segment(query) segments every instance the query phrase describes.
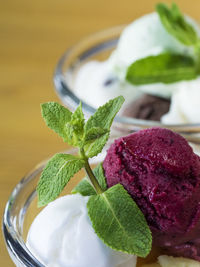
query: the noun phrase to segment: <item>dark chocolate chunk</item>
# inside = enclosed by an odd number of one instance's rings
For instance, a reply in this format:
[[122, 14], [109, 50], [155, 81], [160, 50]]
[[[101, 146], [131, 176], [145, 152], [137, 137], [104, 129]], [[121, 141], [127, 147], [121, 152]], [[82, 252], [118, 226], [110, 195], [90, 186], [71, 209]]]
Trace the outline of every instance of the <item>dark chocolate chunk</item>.
[[124, 116], [132, 117], [140, 119], [150, 120], [159, 121], [162, 116], [169, 111], [170, 101], [166, 99], [151, 95], [145, 94], [139, 98], [128, 105], [128, 107], [124, 110], [123, 115]]

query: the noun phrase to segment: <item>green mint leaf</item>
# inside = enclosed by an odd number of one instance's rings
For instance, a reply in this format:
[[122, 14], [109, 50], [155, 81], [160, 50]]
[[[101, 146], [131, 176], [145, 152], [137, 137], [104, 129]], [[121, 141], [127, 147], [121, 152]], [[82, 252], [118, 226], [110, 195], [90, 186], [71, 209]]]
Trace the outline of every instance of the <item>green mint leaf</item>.
[[112, 99], [102, 106], [98, 108], [94, 115], [91, 116], [88, 120], [85, 126], [85, 129], [87, 135], [88, 130], [93, 127], [96, 127], [104, 129], [110, 129], [112, 122], [115, 116], [119, 110], [124, 101], [124, 97], [123, 96], [119, 96], [113, 99]]
[[126, 77], [127, 81], [135, 85], [149, 84], [154, 83], [162, 82], [163, 83], [171, 83], [176, 82], [182, 80], [190, 80], [196, 78], [198, 74], [196, 65], [195, 61], [191, 58], [186, 56], [168, 53], [164, 53], [156, 56], [149, 56], [145, 58], [136, 61], [128, 67]]
[[168, 32], [170, 34], [173, 36], [183, 44], [188, 46], [193, 45], [198, 41], [198, 37], [196, 32], [192, 25], [187, 22], [184, 17], [175, 3], [173, 3], [171, 9], [169, 8], [164, 4], [160, 3], [156, 5], [156, 10], [158, 14], [163, 25]]
[[85, 163], [84, 160], [80, 159], [79, 158], [69, 154], [55, 154], [49, 161], [43, 171], [40, 178], [39, 182], [37, 186], [38, 200], [38, 206], [43, 206], [56, 199], [57, 195], [58, 196], [69, 181], [72, 176], [76, 173], [83, 167]]
[[84, 147], [85, 153], [86, 151], [86, 156], [89, 158], [91, 158], [95, 156], [101, 152], [106, 143], [109, 138], [110, 133], [106, 133], [108, 134], [105, 134], [92, 142], [87, 142]]
[[57, 103], [53, 102], [49, 102], [41, 105], [42, 115], [48, 127], [50, 128], [60, 135], [63, 139], [65, 142], [67, 139], [66, 129], [66, 125], [71, 119], [72, 113], [67, 109], [61, 105]]
[[101, 137], [107, 133], [109, 133], [109, 129], [105, 129], [97, 127], [93, 127], [89, 129], [88, 129], [87, 133], [85, 137], [85, 141], [84, 139], [85, 144], [88, 144], [92, 142]]
[[[113, 120], [120, 108], [124, 101], [124, 97], [123, 99], [122, 95], [111, 100], [104, 105], [98, 108], [94, 115], [90, 117], [85, 125], [84, 130], [84, 135], [85, 133], [84, 140], [85, 144], [84, 148], [86, 156], [89, 158], [96, 156], [97, 154], [101, 152], [103, 148], [109, 137], [110, 129]], [[93, 140], [91, 138], [91, 130], [92, 132], [92, 136], [95, 136], [94, 131], [95, 133], [95, 127], [97, 132], [96, 135], [97, 138]], [[104, 135], [103, 131], [105, 131]]]
[[72, 194], [76, 194], [78, 193], [84, 196], [87, 196], [96, 195], [96, 192], [90, 181], [89, 181], [87, 177], [86, 177], [82, 179], [78, 184], [71, 192]]
[[84, 132], [84, 126], [85, 122], [84, 115], [82, 111], [82, 105], [80, 102], [80, 104], [73, 114], [72, 113], [71, 120], [66, 124], [66, 128], [67, 140], [68, 144], [72, 145], [76, 147], [80, 147], [81, 145]]
[[103, 240], [103, 242], [113, 249], [127, 253], [136, 255], [142, 257], [146, 257], [151, 250], [152, 240], [151, 232], [146, 222], [145, 217], [131, 197], [123, 187], [122, 185], [118, 184], [106, 190], [103, 194], [91, 196], [87, 204], [89, 217], [90, 217], [93, 227], [98, 236]]
[[[80, 193], [81, 195], [86, 196], [96, 195], [96, 192], [88, 178], [89, 177], [83, 178], [79, 183], [72, 191], [72, 193]], [[104, 170], [101, 162], [98, 166], [93, 169], [93, 172], [97, 180], [103, 191], [107, 190], [107, 186], [106, 181], [104, 174]]]
[[102, 190], [104, 191], [107, 190], [107, 186], [106, 179], [104, 173], [103, 165], [101, 162], [93, 171], [95, 176], [97, 179], [100, 185]]

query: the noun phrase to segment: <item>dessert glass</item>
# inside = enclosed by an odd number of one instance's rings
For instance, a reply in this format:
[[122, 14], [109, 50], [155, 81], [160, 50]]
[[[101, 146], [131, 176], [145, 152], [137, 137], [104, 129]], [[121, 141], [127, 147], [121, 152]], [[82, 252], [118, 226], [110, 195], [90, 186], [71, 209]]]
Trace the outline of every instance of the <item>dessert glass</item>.
[[[47, 160], [40, 163], [31, 171], [16, 185], [9, 198], [6, 205], [3, 218], [3, 233], [6, 246], [9, 254], [12, 260], [16, 266], [21, 267], [45, 267], [45, 265], [36, 259], [29, 250], [25, 244], [28, 232], [32, 222], [37, 215], [43, 208], [37, 208], [37, 198], [36, 187], [39, 180], [41, 173], [47, 162]], [[163, 254], [161, 250], [157, 248], [153, 248], [150, 254], [146, 259], [138, 258], [137, 267], [141, 267], [143, 264], [154, 263], [159, 255]], [[80, 170], [70, 181], [66, 187], [60, 195], [65, 195], [70, 193], [75, 186], [85, 175], [84, 170]], [[113, 138], [108, 141], [108, 143], [100, 154], [92, 159], [90, 159], [90, 163], [93, 168], [105, 158], [107, 148], [114, 142]], [[195, 151], [200, 155], [200, 145], [190, 143]], [[75, 155], [77, 154], [77, 149], [73, 149], [63, 152]]]
[[[76, 77], [77, 72], [82, 65], [91, 60], [103, 61], [107, 59], [112, 51], [116, 48], [120, 35], [125, 26], [123, 25], [108, 29], [92, 35], [86, 38], [70, 49], [66, 51], [59, 61], [56, 67], [54, 77], [54, 82], [57, 93], [63, 104], [69, 108], [73, 111], [75, 110], [81, 100], [84, 113], [88, 117], [95, 112], [95, 108], [94, 108], [86, 102], [76, 96], [73, 89], [73, 82]], [[196, 134], [200, 132], [200, 122], [197, 124], [188, 124], [166, 125], [156, 121], [146, 120], [137, 119], [129, 117], [116, 116], [113, 126], [114, 134], [121, 135], [125, 135], [131, 132], [139, 130], [145, 128], [156, 126], [167, 128], [180, 133], [185, 136], [189, 140], [195, 142], [200, 142], [200, 135]]]

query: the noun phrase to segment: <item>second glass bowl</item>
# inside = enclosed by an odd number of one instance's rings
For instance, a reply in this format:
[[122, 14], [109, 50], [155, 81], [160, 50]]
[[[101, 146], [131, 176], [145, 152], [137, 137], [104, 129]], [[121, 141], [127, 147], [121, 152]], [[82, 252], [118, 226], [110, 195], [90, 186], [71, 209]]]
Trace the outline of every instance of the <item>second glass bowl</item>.
[[[124, 25], [108, 29], [97, 33], [86, 38], [70, 49], [62, 56], [57, 65], [55, 71], [54, 80], [56, 91], [63, 104], [68, 107], [73, 111], [75, 110], [81, 101], [85, 115], [89, 117], [89, 116], [95, 112], [95, 108], [94, 108], [86, 102], [79, 98], [75, 93], [73, 87], [73, 82], [76, 77], [78, 71], [82, 65], [91, 60], [95, 60], [102, 61], [107, 59], [111, 53], [116, 47], [121, 33], [125, 26]], [[137, 130], [156, 126], [168, 128], [174, 131], [176, 131], [188, 138], [188, 140], [199, 143], [200, 141], [200, 136], [196, 133], [200, 133], [200, 123], [196, 124], [188, 124], [166, 125], [156, 121], [146, 120], [137, 119], [129, 117], [116, 116], [114, 124], [114, 127], [118, 135], [124, 135]]]

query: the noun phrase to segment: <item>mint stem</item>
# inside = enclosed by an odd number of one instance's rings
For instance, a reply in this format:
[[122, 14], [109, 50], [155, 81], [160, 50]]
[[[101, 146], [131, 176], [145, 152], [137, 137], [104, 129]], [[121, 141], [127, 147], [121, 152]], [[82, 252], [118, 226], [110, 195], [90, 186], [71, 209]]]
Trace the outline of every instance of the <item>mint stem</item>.
[[85, 152], [83, 148], [82, 147], [79, 151], [79, 152], [81, 156], [84, 160], [85, 161], [85, 165], [84, 167], [87, 174], [97, 194], [100, 194], [104, 192], [101, 187], [96, 178], [89, 164], [88, 159], [85, 154]]
[[103, 192], [103, 191], [96, 178], [94, 175], [92, 170], [88, 162], [88, 160], [85, 160], [85, 169], [88, 176], [94, 188], [97, 193], [98, 194], [104, 193]]

